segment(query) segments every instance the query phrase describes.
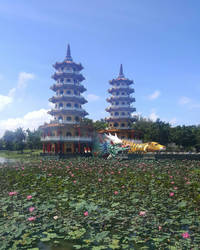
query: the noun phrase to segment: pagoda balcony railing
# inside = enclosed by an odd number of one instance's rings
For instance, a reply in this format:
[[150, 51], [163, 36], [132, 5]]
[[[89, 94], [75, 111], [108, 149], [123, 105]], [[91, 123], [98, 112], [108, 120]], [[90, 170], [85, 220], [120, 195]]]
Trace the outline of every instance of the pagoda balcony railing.
[[45, 142], [46, 141], [62, 141], [66, 142], [71, 141], [77, 141], [75, 142], [83, 141], [90, 142], [92, 141], [92, 137], [72, 136], [45, 136], [47, 137], [43, 137], [42, 136], [41, 141]]
[[107, 89], [110, 91], [113, 89], [117, 89], [115, 90], [120, 89], [121, 89], [121, 88], [133, 90], [133, 89], [128, 86], [124, 86], [120, 85], [121, 86], [112, 86], [114, 87]]
[[133, 118], [130, 116], [125, 115], [123, 116], [124, 115], [121, 115], [117, 116], [112, 116], [105, 118], [107, 119], [111, 119], [109, 118], [114, 119], [128, 118]]
[[82, 85], [78, 82], [74, 82], [72, 81], [68, 82], [66, 81], [62, 82], [59, 80], [57, 80], [56, 85], [61, 86], [67, 85], [67, 84], [71, 85], [82, 86], [84, 85]]
[[80, 122], [73, 121], [59, 120], [51, 120], [50, 123], [55, 124], [79, 124]]
[[132, 96], [128, 95], [112, 95], [112, 97], [121, 97], [128, 98]]
[[66, 107], [58, 107], [60, 108], [55, 108], [52, 110], [66, 110], [79, 111], [86, 111], [84, 109], [80, 108]]

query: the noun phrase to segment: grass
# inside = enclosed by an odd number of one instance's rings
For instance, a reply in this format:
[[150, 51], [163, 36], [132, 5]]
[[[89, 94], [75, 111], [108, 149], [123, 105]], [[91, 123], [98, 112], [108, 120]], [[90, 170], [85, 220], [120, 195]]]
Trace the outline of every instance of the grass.
[[10, 159], [21, 159], [35, 157], [40, 155], [41, 152], [42, 154], [42, 150], [33, 150], [25, 149], [23, 153], [22, 153], [19, 151], [2, 150], [0, 150], [0, 157], [2, 157]]

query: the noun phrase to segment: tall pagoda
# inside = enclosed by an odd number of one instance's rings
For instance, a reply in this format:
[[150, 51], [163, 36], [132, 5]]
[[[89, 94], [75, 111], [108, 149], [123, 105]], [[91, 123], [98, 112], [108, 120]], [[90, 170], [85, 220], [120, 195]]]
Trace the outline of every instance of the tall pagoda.
[[111, 134], [115, 134], [115, 133], [121, 138], [134, 139], [139, 138], [138, 132], [130, 128], [133, 121], [135, 121], [135, 117], [132, 117], [132, 112], [136, 111], [136, 108], [131, 105], [134, 101], [135, 103], [135, 98], [130, 95], [134, 93], [134, 89], [130, 87], [133, 83], [133, 80], [130, 80], [124, 76], [122, 63], [120, 66], [119, 76], [116, 78], [109, 81], [111, 88], [107, 90], [111, 95], [107, 100], [107, 102], [111, 104], [110, 105], [106, 110], [110, 115], [106, 120], [108, 124], [108, 129], [106, 130], [100, 131], [100, 133], [110, 132]]
[[53, 120], [49, 124], [45, 124], [40, 127], [43, 131], [43, 135], [41, 139], [43, 143], [43, 152], [59, 154], [74, 153], [80, 153], [84, 152], [85, 148], [90, 148], [92, 141], [92, 129], [82, 123], [83, 118], [88, 114], [82, 107], [83, 104], [87, 103], [86, 99], [81, 95], [87, 89], [80, 83], [85, 79], [80, 72], [83, 68], [83, 66], [74, 62], [71, 56], [70, 46], [68, 44], [67, 50], [67, 54], [63, 62], [56, 62], [53, 66], [55, 69], [55, 73], [51, 76], [56, 82], [49, 88], [55, 92], [55, 94], [49, 101], [53, 103], [54, 106], [48, 113], [53, 116]]

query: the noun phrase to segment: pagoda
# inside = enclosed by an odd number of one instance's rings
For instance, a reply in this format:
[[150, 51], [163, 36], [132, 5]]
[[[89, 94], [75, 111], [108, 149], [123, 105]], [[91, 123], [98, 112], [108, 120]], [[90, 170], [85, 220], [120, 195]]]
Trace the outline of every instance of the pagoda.
[[133, 123], [136, 119], [132, 116], [132, 113], [136, 111], [136, 108], [132, 106], [132, 103], [135, 102], [135, 98], [130, 95], [134, 93], [134, 89], [130, 87], [133, 83], [133, 80], [130, 80], [124, 76], [122, 63], [120, 66], [119, 76], [116, 78], [109, 81], [111, 88], [107, 90], [111, 95], [107, 100], [107, 102], [111, 104], [110, 105], [106, 110], [110, 115], [106, 120], [108, 124], [108, 129], [106, 130], [98, 131], [101, 133], [108, 133], [114, 134], [116, 133], [118, 137], [122, 138], [131, 139], [139, 139], [139, 131], [134, 131], [136, 130], [131, 129], [132, 121]]
[[87, 89], [80, 83], [85, 79], [80, 72], [83, 68], [83, 66], [74, 62], [71, 56], [70, 46], [68, 44], [67, 50], [67, 54], [63, 62], [56, 62], [53, 66], [55, 69], [55, 73], [51, 76], [56, 82], [49, 88], [55, 92], [55, 95], [48, 100], [55, 106], [48, 112], [53, 118], [49, 124], [45, 124], [39, 128], [41, 128], [43, 132], [43, 135], [41, 139], [43, 143], [43, 153], [61, 154], [72, 153], [83, 153], [87, 147], [87, 149], [91, 148], [92, 138], [92, 128], [83, 124], [83, 118], [88, 114], [82, 107], [83, 104], [87, 103], [87, 101], [81, 94]]

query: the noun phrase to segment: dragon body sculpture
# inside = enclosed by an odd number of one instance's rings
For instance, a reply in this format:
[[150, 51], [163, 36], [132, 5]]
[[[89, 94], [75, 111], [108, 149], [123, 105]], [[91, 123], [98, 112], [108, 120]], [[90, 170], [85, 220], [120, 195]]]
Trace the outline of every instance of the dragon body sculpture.
[[116, 134], [114, 136], [110, 134], [109, 135], [105, 134], [103, 135], [98, 135], [94, 143], [93, 152], [94, 155], [99, 155], [108, 158], [116, 157], [118, 154], [123, 153], [140, 153], [153, 152], [158, 151], [165, 150], [165, 146], [161, 145], [156, 142], [139, 143], [135, 143], [134, 141], [129, 140], [125, 140], [118, 138]]

